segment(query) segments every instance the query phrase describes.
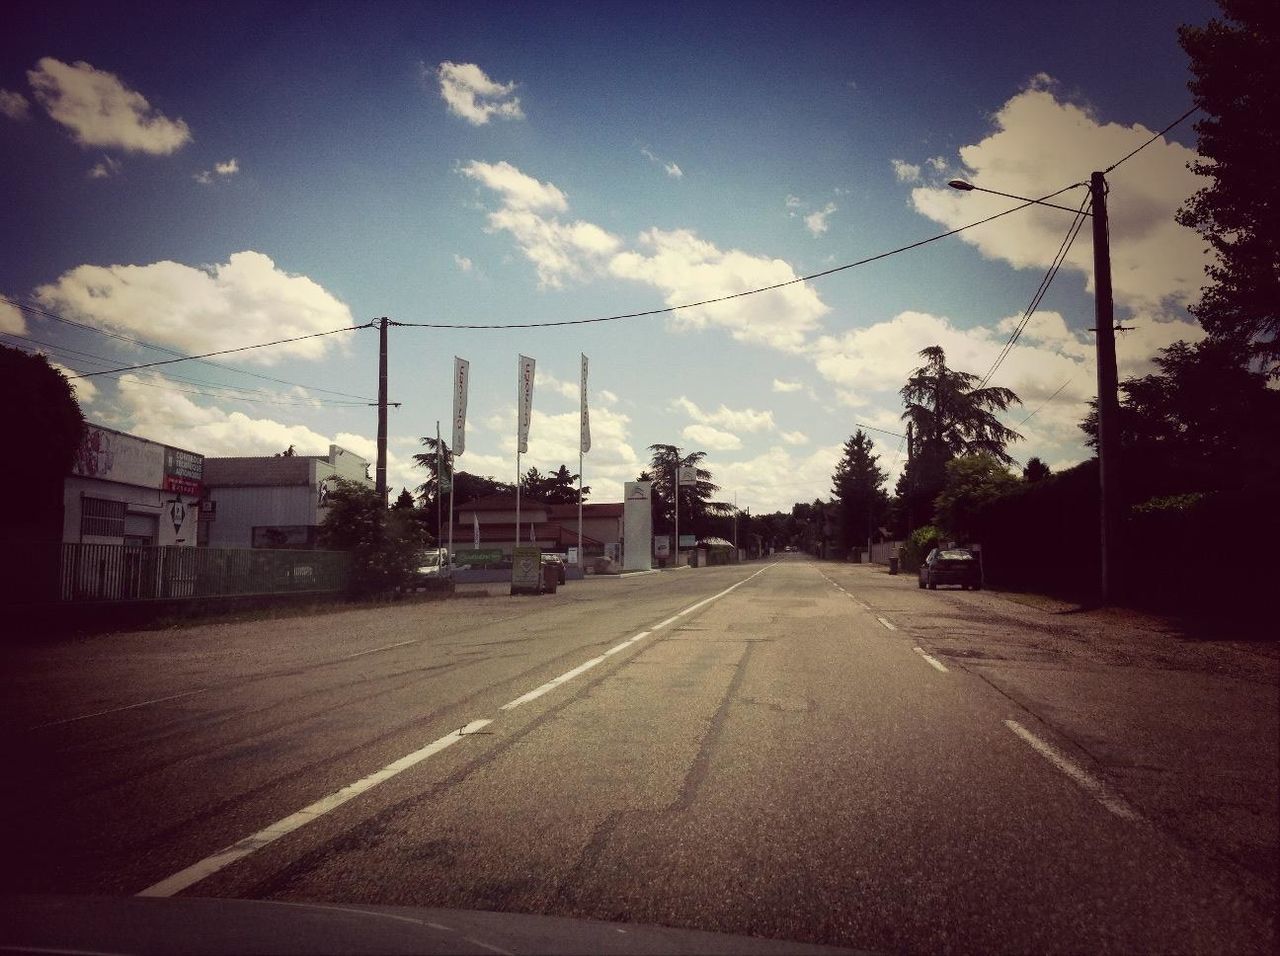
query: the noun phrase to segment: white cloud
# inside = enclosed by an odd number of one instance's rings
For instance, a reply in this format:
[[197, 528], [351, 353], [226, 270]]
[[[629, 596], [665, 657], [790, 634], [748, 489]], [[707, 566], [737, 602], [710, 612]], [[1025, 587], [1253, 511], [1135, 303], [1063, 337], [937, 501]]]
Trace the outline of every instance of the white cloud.
[[581, 281], [591, 273], [603, 269], [606, 261], [621, 245], [620, 240], [594, 224], [582, 221], [566, 222], [548, 213], [568, 212], [568, 202], [563, 192], [550, 183], [543, 183], [523, 173], [507, 162], [492, 164], [472, 160], [459, 171], [498, 193], [502, 207], [487, 214], [489, 230], [510, 233], [527, 259], [534, 265], [542, 287], [560, 288], [566, 279]]
[[87, 175], [89, 179], [100, 179], [113, 177], [120, 174], [122, 167], [122, 162], [104, 154], [101, 162], [94, 165], [89, 171]]
[[674, 161], [670, 162], [662, 159], [651, 151], [648, 147], [641, 147], [639, 152], [652, 162], [663, 167], [666, 174], [672, 178], [679, 179], [683, 177], [683, 171]]
[[837, 209], [836, 204], [828, 203], [823, 209], [812, 212], [804, 218], [806, 228], [815, 236], [819, 236], [827, 232], [829, 228], [828, 219]]
[[947, 159], [942, 156], [936, 156], [928, 159], [927, 164], [936, 172], [940, 173], [946, 171], [949, 165]]
[[200, 171], [192, 176], [198, 182], [206, 185], [211, 184], [219, 179], [223, 179], [237, 174], [240, 170], [238, 160], [234, 157], [226, 161], [215, 163], [213, 169]]
[[805, 387], [801, 382], [792, 382], [780, 380], [775, 378], [772, 383], [772, 391], [779, 393], [788, 393], [800, 391]]
[[808, 455], [800, 456], [782, 446], [776, 446], [750, 459], [730, 462], [717, 461], [710, 465], [716, 482], [722, 489], [720, 499], [732, 501], [736, 490], [739, 505], [757, 514], [790, 511], [795, 502], [831, 498], [831, 477], [842, 450], [840, 443], [818, 448]]
[[790, 445], [797, 446], [807, 444], [809, 440], [808, 436], [802, 431], [797, 430], [795, 431], [780, 431], [779, 436], [784, 442]]
[[70, 65], [51, 57], [43, 57], [27, 75], [36, 99], [45, 109], [50, 117], [70, 130], [76, 143], [86, 147], [101, 146], [156, 155], [165, 155], [175, 152], [192, 139], [189, 127], [182, 119], [171, 120], [154, 110], [143, 95], [126, 87], [115, 74], [98, 70], [82, 60]]
[[618, 396], [610, 390], [602, 389], [599, 393], [601, 400], [607, 404], [616, 404], [619, 400]]
[[[687, 230], [666, 231], [654, 228], [641, 234], [639, 244], [649, 252], [622, 251], [609, 262], [609, 270], [615, 276], [649, 284], [662, 291], [669, 306], [729, 295], [798, 278], [791, 266], [783, 260], [754, 255], [738, 250], [724, 251]], [[817, 329], [820, 317], [830, 310], [807, 284], [797, 283], [780, 289], [719, 303], [677, 310], [668, 321], [675, 328], [698, 329], [717, 327], [727, 330], [735, 339], [763, 344], [786, 351], [802, 351], [809, 333]]]
[[785, 205], [788, 210], [795, 210], [801, 208], [804, 204], [803, 200], [794, 195], [788, 195], [785, 200]]
[[[1203, 241], [1192, 231], [1174, 222], [1175, 210], [1201, 185], [1185, 165], [1197, 158], [1194, 151], [1160, 138], [1109, 175], [1108, 204], [1114, 291], [1118, 306], [1179, 317], [1185, 304], [1199, 296], [1207, 260]], [[1051, 81], [1042, 74], [1026, 90], [1009, 99], [993, 117], [993, 131], [985, 138], [958, 151], [965, 178], [975, 185], [1018, 195], [1039, 197], [1080, 179], [1090, 170], [1103, 169], [1148, 139], [1153, 132], [1138, 124], [1101, 123], [1087, 108], [1058, 100], [1050, 89]], [[963, 233], [960, 237], [990, 258], [1006, 261], [1017, 268], [1044, 269], [1052, 262], [1071, 219], [1068, 213], [1035, 206], [1000, 220], [1000, 224]], [[958, 192], [939, 185], [914, 188], [911, 199], [918, 212], [952, 229], [1010, 207], [1012, 200], [976, 192]], [[1085, 274], [1092, 288], [1092, 250], [1087, 227], [1070, 250], [1065, 266]], [[1055, 201], [1074, 207], [1087, 195], [1085, 189], [1074, 189]]]
[[20, 93], [0, 88], [0, 113], [13, 121], [24, 121], [30, 118], [30, 102]]
[[682, 432], [682, 437], [688, 442], [697, 446], [702, 450], [722, 451], [727, 450], [735, 450], [742, 447], [741, 439], [737, 435], [706, 425], [694, 424], [685, 427]]
[[474, 267], [473, 261], [468, 257], [454, 253], [453, 260], [459, 269], [465, 273], [470, 273]]
[[[227, 263], [196, 268], [170, 261], [141, 265], [81, 265], [63, 274], [56, 282], [37, 288], [35, 298], [45, 307], [94, 326], [138, 334], [146, 340], [194, 354], [320, 332], [352, 325], [353, 317], [348, 307], [308, 277], [286, 273], [262, 252], [246, 251], [232, 254]], [[242, 353], [237, 360], [270, 365], [285, 357], [318, 359], [346, 339], [328, 336]]]
[[13, 304], [0, 298], [0, 332], [25, 334], [27, 327], [23, 312]]
[[773, 429], [775, 424], [772, 412], [752, 409], [731, 409], [722, 403], [716, 411], [705, 411], [686, 397], [682, 396], [671, 403], [671, 408], [682, 410], [696, 422], [740, 431], [759, 432]]
[[892, 159], [891, 162], [894, 172], [899, 182], [918, 182], [921, 177], [921, 168], [919, 165], [911, 164], [899, 159]]
[[[450, 112], [477, 126], [487, 124], [491, 118], [508, 119], [524, 119], [519, 98], [513, 95], [516, 88], [516, 82], [502, 83], [494, 82], [477, 64], [444, 61], [434, 72], [440, 86], [440, 93]], [[423, 66], [424, 74], [429, 69]]]

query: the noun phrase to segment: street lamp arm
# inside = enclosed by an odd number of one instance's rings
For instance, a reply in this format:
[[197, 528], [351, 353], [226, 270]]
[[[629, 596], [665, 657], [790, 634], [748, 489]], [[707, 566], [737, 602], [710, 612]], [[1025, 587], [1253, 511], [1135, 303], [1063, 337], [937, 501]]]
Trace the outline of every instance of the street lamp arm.
[[[962, 191], [978, 191], [1013, 199], [1028, 203], [1050, 207], [1075, 214], [1092, 215], [1090, 211], [1074, 209], [1045, 201], [1048, 197], [1040, 199], [1034, 199], [976, 186], [965, 181], [956, 179], [949, 182], [947, 186]], [[1085, 184], [1079, 183], [1067, 188], [1074, 188]]]

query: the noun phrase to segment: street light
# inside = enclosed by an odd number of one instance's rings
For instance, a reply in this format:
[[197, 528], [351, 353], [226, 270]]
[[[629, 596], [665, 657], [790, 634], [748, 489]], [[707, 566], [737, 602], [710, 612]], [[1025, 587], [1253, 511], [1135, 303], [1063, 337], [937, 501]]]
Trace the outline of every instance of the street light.
[[1103, 173], [1094, 171], [1088, 184], [1091, 197], [1091, 211], [1076, 210], [1046, 202], [978, 187], [961, 180], [952, 180], [947, 185], [961, 191], [982, 191], [1021, 201], [1088, 215], [1092, 218], [1095, 280], [1095, 306], [1098, 428], [1097, 443], [1100, 477], [1100, 586], [1102, 603], [1106, 604], [1115, 593], [1115, 570], [1113, 558], [1119, 530], [1116, 520], [1117, 482], [1119, 470], [1118, 427], [1118, 376], [1116, 363], [1114, 314], [1106, 200], [1107, 187]]

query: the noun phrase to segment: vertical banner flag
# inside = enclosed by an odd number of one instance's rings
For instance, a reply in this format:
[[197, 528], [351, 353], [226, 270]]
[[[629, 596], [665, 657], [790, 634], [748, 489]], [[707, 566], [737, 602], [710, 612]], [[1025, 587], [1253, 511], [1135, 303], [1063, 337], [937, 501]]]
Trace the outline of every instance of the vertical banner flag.
[[454, 387], [453, 404], [453, 418], [452, 451], [455, 456], [464, 454], [465, 448], [465, 428], [468, 394], [469, 362], [455, 356], [453, 382]]
[[518, 453], [528, 453], [528, 436], [531, 419], [535, 369], [535, 360], [520, 354], [519, 359], [519, 398], [518, 421]]
[[480, 534], [480, 524], [478, 520], [478, 513], [473, 512], [473, 530], [474, 548], [478, 550], [480, 547], [481, 532]]
[[581, 359], [581, 369], [580, 402], [581, 406], [580, 421], [581, 434], [580, 443], [580, 452], [584, 454], [590, 451], [591, 444], [588, 405], [588, 359], [585, 355], [580, 353]]

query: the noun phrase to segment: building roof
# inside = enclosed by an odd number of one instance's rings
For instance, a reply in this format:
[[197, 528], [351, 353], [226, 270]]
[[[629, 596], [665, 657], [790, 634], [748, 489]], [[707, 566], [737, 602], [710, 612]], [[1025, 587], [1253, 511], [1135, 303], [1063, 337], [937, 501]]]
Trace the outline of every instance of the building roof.
[[[557, 522], [543, 522], [533, 521], [533, 537], [539, 541], [553, 540], [561, 547], [575, 546], [578, 542], [576, 526], [571, 529]], [[507, 543], [517, 540], [517, 529], [514, 522], [480, 523], [480, 541], [482, 545], [489, 543]], [[454, 524], [454, 550], [469, 548], [474, 540], [474, 527], [470, 522]], [[602, 542], [584, 533], [582, 539], [583, 546], [604, 546]], [[528, 537], [530, 522], [522, 521], [519, 530], [519, 539], [524, 542]]]
[[[455, 506], [457, 511], [514, 511], [516, 507], [516, 495], [500, 493], [475, 499]], [[538, 508], [545, 509], [549, 507], [544, 501], [525, 495], [521, 495], [521, 508]]]
[[313, 458], [305, 456], [275, 457], [237, 457], [205, 458], [203, 484], [209, 487], [249, 487], [310, 485]]
[[[622, 502], [612, 503], [591, 503], [583, 502], [583, 518], [623, 517], [624, 512], [624, 506]], [[571, 504], [558, 504], [550, 505], [548, 510], [549, 516], [554, 519], [562, 519], [571, 518], [576, 521], [578, 506], [575, 502]]]

